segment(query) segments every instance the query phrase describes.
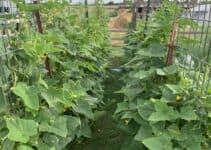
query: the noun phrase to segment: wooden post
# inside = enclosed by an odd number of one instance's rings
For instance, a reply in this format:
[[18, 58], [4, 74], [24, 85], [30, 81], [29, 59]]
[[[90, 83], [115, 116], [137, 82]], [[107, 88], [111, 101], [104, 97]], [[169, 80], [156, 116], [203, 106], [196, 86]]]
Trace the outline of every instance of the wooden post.
[[[41, 18], [40, 12], [41, 11], [37, 10], [35, 12], [36, 21], [38, 30], [39, 33], [43, 34], [43, 30]], [[52, 70], [51, 69], [49, 57], [46, 55], [44, 56], [46, 56], [45, 61], [45, 67], [47, 71], [48, 76], [52, 77]], [[36, 0], [32, 3], [37, 4], [40, 2], [37, 0]]]
[[136, 0], [133, 4], [132, 9], [132, 29], [135, 30], [136, 29], [137, 17], [137, 4]]
[[174, 21], [171, 35], [170, 40], [170, 42], [168, 46], [168, 50], [166, 62], [166, 65], [169, 66], [173, 64], [173, 58], [174, 60], [173, 56], [174, 56], [175, 43], [177, 36], [177, 31], [178, 23], [177, 25], [176, 21]]
[[[148, 24], [149, 16], [151, 6], [150, 3], [151, 5], [151, 0], [148, 0], [147, 3], [147, 10], [146, 15], [145, 24], [144, 31], [148, 30], [147, 29]], [[146, 37], [146, 31], [144, 34], [144, 37]]]
[[88, 0], [85, 0], [85, 17], [88, 18], [89, 18], [88, 5]]

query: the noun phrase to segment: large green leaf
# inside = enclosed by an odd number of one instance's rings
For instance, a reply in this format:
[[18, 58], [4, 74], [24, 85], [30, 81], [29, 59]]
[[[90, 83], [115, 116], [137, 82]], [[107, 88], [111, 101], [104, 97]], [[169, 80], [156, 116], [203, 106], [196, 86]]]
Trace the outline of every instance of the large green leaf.
[[202, 129], [197, 128], [196, 129], [195, 124], [194, 124], [190, 122], [190, 123], [185, 124], [182, 128], [181, 130], [182, 134], [183, 134], [181, 140], [180, 138], [179, 144], [184, 148], [188, 150], [201, 150], [202, 148], [202, 147], [201, 143], [204, 142], [204, 138], [202, 134], [203, 134]]
[[169, 121], [177, 119], [179, 117], [179, 113], [172, 108], [174, 107], [168, 106], [165, 102], [157, 101], [154, 103], [156, 112], [152, 113], [149, 118], [150, 121], [165, 121], [169, 120]]
[[180, 94], [182, 92], [182, 88], [181, 90], [180, 85], [166, 84], [165, 86], [170, 90], [171, 90], [173, 94]]
[[138, 88], [128, 87], [124, 87], [124, 88], [117, 92], [118, 93], [124, 93], [128, 98], [133, 99], [134, 98], [143, 91], [142, 89]]
[[68, 90], [69, 93], [71, 98], [79, 98], [87, 95], [86, 90], [83, 86], [82, 88], [80, 81], [75, 82], [73, 81], [68, 82], [70, 83], [65, 83], [63, 86], [64, 91], [67, 90]]
[[119, 113], [123, 111], [125, 111], [129, 109], [129, 104], [126, 102], [122, 102], [117, 104], [117, 108], [115, 112], [115, 113]]
[[[69, 137], [62, 137], [52, 134], [48, 133], [44, 133], [46, 134], [43, 134], [42, 139], [43, 144], [41, 144], [45, 147], [49, 149], [51, 149], [55, 148], [57, 150], [63, 150], [73, 139]], [[45, 142], [46, 145], [44, 145]]]
[[81, 126], [81, 122], [80, 118], [71, 116], [67, 116], [67, 122], [68, 136], [70, 137], [74, 137], [76, 133], [78, 127], [79, 128]]
[[92, 108], [87, 100], [84, 100], [81, 99], [77, 100], [75, 105], [73, 105], [73, 108], [75, 112], [82, 114], [90, 119], [94, 120], [94, 115], [92, 111]]
[[140, 56], [155, 57], [164, 57], [166, 54], [165, 48], [159, 44], [158, 43], [155, 43], [151, 44], [146, 50], [145, 48], [138, 51], [137, 54], [142, 55]]
[[18, 96], [21, 97], [21, 98], [26, 106], [27, 107], [30, 109], [35, 110], [39, 110], [39, 99], [38, 95], [40, 91], [36, 86], [29, 86], [25, 83], [19, 82], [16, 86], [12, 88], [13, 92]]
[[49, 146], [49, 145], [45, 143], [46, 142], [42, 140], [44, 139], [39, 139], [37, 146], [38, 150], [56, 150], [55, 146]]
[[14, 150], [15, 142], [8, 139], [5, 139], [2, 143], [1, 147], [2, 149], [3, 150]]
[[67, 100], [64, 100], [66, 97], [63, 96], [63, 91], [61, 89], [53, 87], [49, 87], [46, 91], [41, 94], [44, 99], [45, 99], [49, 106], [51, 109], [51, 107], [55, 109], [59, 112], [63, 112], [64, 110], [63, 106], [62, 105], [62, 104], [66, 104], [66, 106], [69, 106], [70, 104], [71, 103], [67, 104]]
[[173, 150], [171, 141], [168, 136], [164, 135], [163, 136], [155, 137], [148, 138], [144, 140], [143, 139], [143, 144], [148, 148], [150, 149], [148, 150], [172, 150], [172, 148]]
[[27, 145], [19, 145], [17, 148], [17, 150], [35, 150], [33, 148]]
[[143, 141], [145, 139], [153, 136], [151, 127], [148, 125], [149, 126], [145, 125], [144, 125], [142, 126], [141, 126], [139, 130], [135, 136], [134, 139], [137, 141]]
[[187, 121], [193, 120], [197, 120], [198, 118], [197, 114], [195, 112], [192, 106], [183, 106], [181, 109], [180, 117], [185, 120], [189, 120]]
[[146, 70], [141, 70], [133, 74], [133, 77], [136, 78], [141, 79], [139, 80], [146, 79], [152, 76], [154, 72], [154, 70], [152, 67], [150, 70], [144, 71]]
[[66, 137], [68, 133], [67, 126], [67, 118], [63, 116], [60, 116], [56, 117], [48, 122], [41, 122], [40, 127], [39, 125], [39, 130], [42, 132], [46, 132], [53, 133], [62, 137]]
[[166, 134], [166, 122], [165, 121], [162, 121], [158, 122], [150, 122], [150, 125], [152, 129], [153, 134], [157, 136], [159, 136], [162, 132], [162, 134]]
[[[138, 108], [138, 112], [141, 117], [145, 120], [149, 120], [148, 119], [150, 116], [154, 111], [154, 106], [152, 102], [150, 101], [144, 102], [142, 99], [143, 103], [142, 101], [143, 104], [139, 104]], [[139, 103], [141, 103], [140, 101]]]
[[38, 132], [38, 123], [37, 123], [33, 120], [27, 120], [15, 117], [10, 117], [12, 118], [7, 118], [6, 121], [7, 127], [9, 130], [8, 138], [13, 141], [21, 142], [23, 143], [27, 143], [29, 141], [30, 137], [36, 135]]
[[183, 139], [183, 136], [180, 130], [178, 125], [175, 123], [176, 124], [172, 124], [167, 128], [168, 134], [169, 132], [169, 137], [170, 135], [172, 139], [179, 140], [179, 141]]
[[165, 67], [161, 69], [160, 68], [156, 69], [156, 73], [161, 76], [166, 76], [174, 74], [178, 71], [178, 66], [176, 65], [170, 65], [172, 66]]
[[91, 138], [91, 130], [89, 124], [89, 120], [86, 118], [82, 119], [81, 120], [81, 126], [79, 132], [77, 134], [78, 137], [83, 136], [89, 138]]
[[165, 102], [175, 102], [176, 100], [177, 95], [173, 93], [174, 92], [165, 85], [163, 86], [160, 87], [160, 88], [162, 92], [162, 96], [161, 100]]

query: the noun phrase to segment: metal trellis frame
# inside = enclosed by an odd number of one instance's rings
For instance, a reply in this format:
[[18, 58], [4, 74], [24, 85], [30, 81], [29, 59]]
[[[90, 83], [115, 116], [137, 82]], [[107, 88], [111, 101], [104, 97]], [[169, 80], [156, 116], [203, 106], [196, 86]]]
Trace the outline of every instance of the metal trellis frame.
[[[199, 95], [206, 95], [210, 92], [211, 86], [211, 55], [211, 15], [211, 0], [180, 0], [176, 3], [183, 8], [183, 13], [178, 17], [183, 19], [183, 20], [191, 22], [191, 26], [187, 26], [181, 30], [178, 29], [177, 34], [177, 38], [175, 42], [175, 50], [183, 53], [183, 58], [178, 61], [183, 62], [181, 68], [183, 68], [183, 73], [184, 77], [188, 78], [192, 83], [193, 87], [196, 91], [200, 91]], [[145, 13], [141, 12], [145, 15], [145, 29], [147, 29], [148, 15], [153, 11], [152, 6], [155, 0], [147, 0], [142, 2], [145, 7], [147, 6]], [[158, 8], [162, 1], [157, 2], [155, 8]]]

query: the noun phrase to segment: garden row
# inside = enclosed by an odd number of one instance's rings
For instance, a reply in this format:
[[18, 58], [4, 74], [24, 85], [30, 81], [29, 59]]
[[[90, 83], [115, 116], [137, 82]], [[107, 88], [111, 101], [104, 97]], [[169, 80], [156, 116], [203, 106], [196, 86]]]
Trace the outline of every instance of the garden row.
[[[97, 107], [102, 104], [103, 92], [102, 82], [106, 77], [106, 70], [108, 63], [109, 42], [106, 25], [106, 19], [100, 6], [96, 7], [88, 18], [85, 17], [85, 9], [81, 7], [74, 8], [66, 4], [54, 3], [49, 3], [25, 6], [21, 1], [17, 1], [18, 6], [21, 11], [19, 17], [21, 20], [19, 31], [13, 36], [8, 39], [3, 39], [9, 44], [5, 47], [5, 51], [1, 50], [1, 66], [0, 70], [1, 74], [0, 79], [0, 149], [5, 150], [30, 150], [34, 149], [43, 150], [58, 150], [65, 149], [70, 142], [79, 137], [91, 137], [90, 122], [95, 119], [95, 111]], [[40, 32], [35, 31], [37, 24], [33, 22], [34, 16], [32, 12], [35, 12], [36, 17], [41, 14], [41, 22], [37, 21], [39, 29], [42, 28]]]
[[[179, 17], [183, 10], [178, 5], [173, 2], [164, 1], [161, 7], [150, 16], [146, 30], [145, 26], [146, 24], [141, 22], [137, 29], [126, 37], [127, 46], [124, 48], [127, 56], [125, 65], [123, 66], [124, 74], [122, 78], [125, 83], [125, 85], [119, 93], [123, 93], [125, 96], [124, 102], [119, 103], [115, 113], [125, 126], [125, 130], [133, 136], [135, 141], [140, 142], [139, 149], [160, 150], [209, 150], [211, 146], [211, 84], [209, 83], [210, 73], [210, 66], [204, 63], [202, 68], [197, 68], [199, 62], [195, 62], [192, 56], [186, 53], [182, 46], [169, 45], [170, 37], [174, 31], [175, 26], [181, 30], [195, 27], [198, 25], [190, 19], [180, 18]], [[168, 64], [167, 54], [171, 48], [175, 48], [173, 64]], [[184, 37], [182, 40], [179, 34], [178, 37], [180, 42], [189, 40]], [[188, 42], [191, 47], [194, 41], [192, 40]]]

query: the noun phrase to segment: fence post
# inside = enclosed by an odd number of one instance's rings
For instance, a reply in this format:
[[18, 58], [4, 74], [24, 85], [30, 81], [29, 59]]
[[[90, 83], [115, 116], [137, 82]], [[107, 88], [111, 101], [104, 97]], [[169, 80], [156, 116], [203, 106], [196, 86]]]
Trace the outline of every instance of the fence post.
[[177, 37], [177, 29], [178, 23], [177, 25], [176, 21], [174, 21], [172, 29], [171, 37], [170, 38], [170, 42], [168, 46], [168, 50], [166, 62], [166, 65], [169, 66], [173, 64], [173, 58], [175, 46], [175, 42]]
[[[39, 10], [35, 10], [34, 14], [35, 12], [36, 21], [38, 29], [38, 32], [42, 34], [43, 34], [43, 29], [42, 24], [40, 11]], [[49, 57], [46, 55], [44, 56], [46, 56], [45, 61], [45, 67], [47, 71], [47, 75], [51, 77], [52, 77], [52, 70], [51, 69]], [[39, 3], [39, 0], [36, 0], [32, 3], [37, 4]]]

